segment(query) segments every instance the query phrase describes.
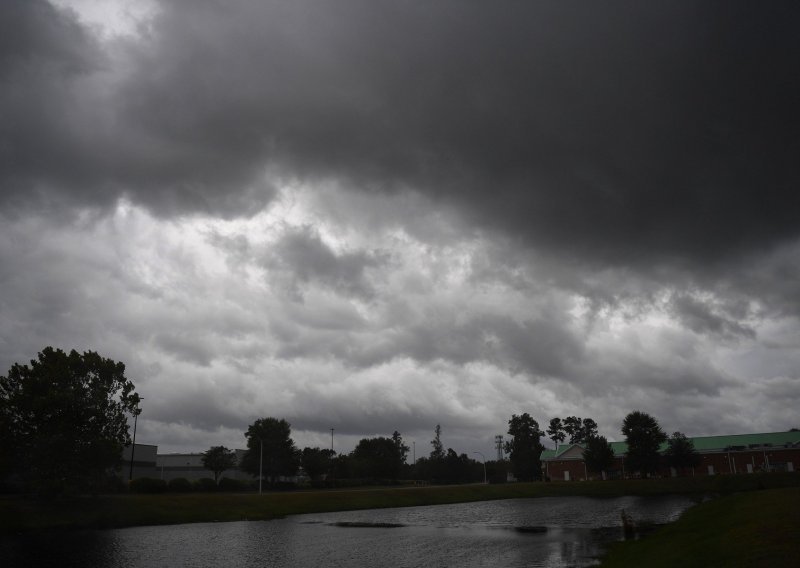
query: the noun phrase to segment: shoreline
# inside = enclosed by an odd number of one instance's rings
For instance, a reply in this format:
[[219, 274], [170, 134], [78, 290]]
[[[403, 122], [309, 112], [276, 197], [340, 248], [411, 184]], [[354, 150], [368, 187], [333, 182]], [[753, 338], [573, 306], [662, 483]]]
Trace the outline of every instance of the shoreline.
[[506, 499], [568, 496], [615, 497], [630, 495], [659, 495], [676, 494], [704, 496], [714, 496], [768, 489], [800, 487], [800, 473], [773, 474], [634, 480], [514, 483], [491, 485], [478, 484], [472, 485], [307, 490], [258, 494], [246, 493], [168, 493], [152, 495], [125, 494], [63, 498], [48, 501], [8, 495], [0, 497], [0, 530], [1, 534], [46, 530], [101, 529], [154, 525], [275, 519], [298, 514], [394, 507], [420, 506]]
[[650, 568], [672, 568], [676, 566], [693, 566], [729, 568], [761, 566], [787, 566], [800, 556], [800, 487], [790, 487], [729, 494], [697, 505], [686, 510], [677, 521], [664, 525], [641, 539], [610, 543], [600, 558], [600, 568], [625, 568], [643, 566]]

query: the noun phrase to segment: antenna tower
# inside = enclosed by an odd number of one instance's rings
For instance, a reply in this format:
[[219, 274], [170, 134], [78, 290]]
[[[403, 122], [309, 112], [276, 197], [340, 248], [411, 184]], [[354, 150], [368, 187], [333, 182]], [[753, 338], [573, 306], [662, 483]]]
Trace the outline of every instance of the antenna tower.
[[501, 462], [504, 458], [503, 451], [503, 435], [495, 435], [495, 441], [497, 452], [497, 460]]

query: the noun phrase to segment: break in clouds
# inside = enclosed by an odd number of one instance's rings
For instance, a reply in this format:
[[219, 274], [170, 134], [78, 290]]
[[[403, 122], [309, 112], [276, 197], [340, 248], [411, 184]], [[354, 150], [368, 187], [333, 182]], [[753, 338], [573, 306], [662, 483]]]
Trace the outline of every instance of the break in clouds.
[[602, 433], [618, 440], [623, 415], [634, 409], [651, 412], [666, 430], [696, 435], [782, 430], [798, 426], [795, 411], [800, 393], [800, 239], [798, 182], [799, 10], [793, 3], [620, 3], [611, 7], [587, 3], [374, 2], [163, 1], [143, 3], [136, 13], [124, 2], [9, 0], [0, 5], [0, 362], [3, 372], [47, 345], [96, 351], [125, 363], [144, 401], [137, 439], [168, 451], [205, 449], [215, 443], [241, 448], [247, 423], [269, 414], [290, 420], [298, 445], [327, 445], [335, 427], [337, 450], [348, 451], [360, 437], [400, 432], [426, 456], [435, 424], [442, 424], [444, 444], [462, 452], [489, 450], [512, 413], [529, 412], [540, 422], [570, 414], [595, 417]]

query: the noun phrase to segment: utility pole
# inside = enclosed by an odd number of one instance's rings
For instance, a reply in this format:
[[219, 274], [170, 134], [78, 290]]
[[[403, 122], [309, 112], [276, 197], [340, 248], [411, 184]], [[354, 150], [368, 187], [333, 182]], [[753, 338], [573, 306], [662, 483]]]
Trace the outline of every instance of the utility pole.
[[334, 449], [334, 428], [330, 428], [331, 434], [331, 450], [333, 453]]
[[262, 489], [263, 467], [263, 440], [259, 438], [260, 444], [260, 448], [259, 471], [259, 495], [263, 494], [262, 493]]
[[483, 460], [484, 480], [484, 484], [488, 484], [486, 465], [486, 459], [483, 453], [476, 451], [473, 452], [473, 453], [481, 456]]
[[[130, 466], [129, 471], [129, 481], [133, 480], [132, 479], [135, 450], [136, 433], [138, 421], [138, 416], [141, 412], [141, 409], [139, 408], [137, 402], [137, 406], [134, 411], [134, 415], [135, 419], [134, 428], [133, 438], [131, 446]], [[139, 397], [139, 402], [144, 399], [141, 397]]]

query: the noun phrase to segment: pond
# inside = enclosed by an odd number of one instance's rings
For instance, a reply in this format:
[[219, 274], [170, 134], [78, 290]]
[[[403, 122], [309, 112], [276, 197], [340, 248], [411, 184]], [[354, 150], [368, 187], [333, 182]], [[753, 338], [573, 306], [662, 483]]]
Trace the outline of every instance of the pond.
[[404, 567], [540, 567], [592, 566], [606, 542], [623, 539], [620, 510], [624, 510], [639, 524], [672, 522], [694, 502], [686, 496], [630, 497], [603, 499], [579, 497], [523, 499], [431, 506], [299, 515], [272, 521], [191, 524], [118, 529], [0, 536], [0, 555], [4, 567], [100, 567], [208, 567], [225, 566], [269, 568], [341, 567], [356, 568], [381, 566]]

